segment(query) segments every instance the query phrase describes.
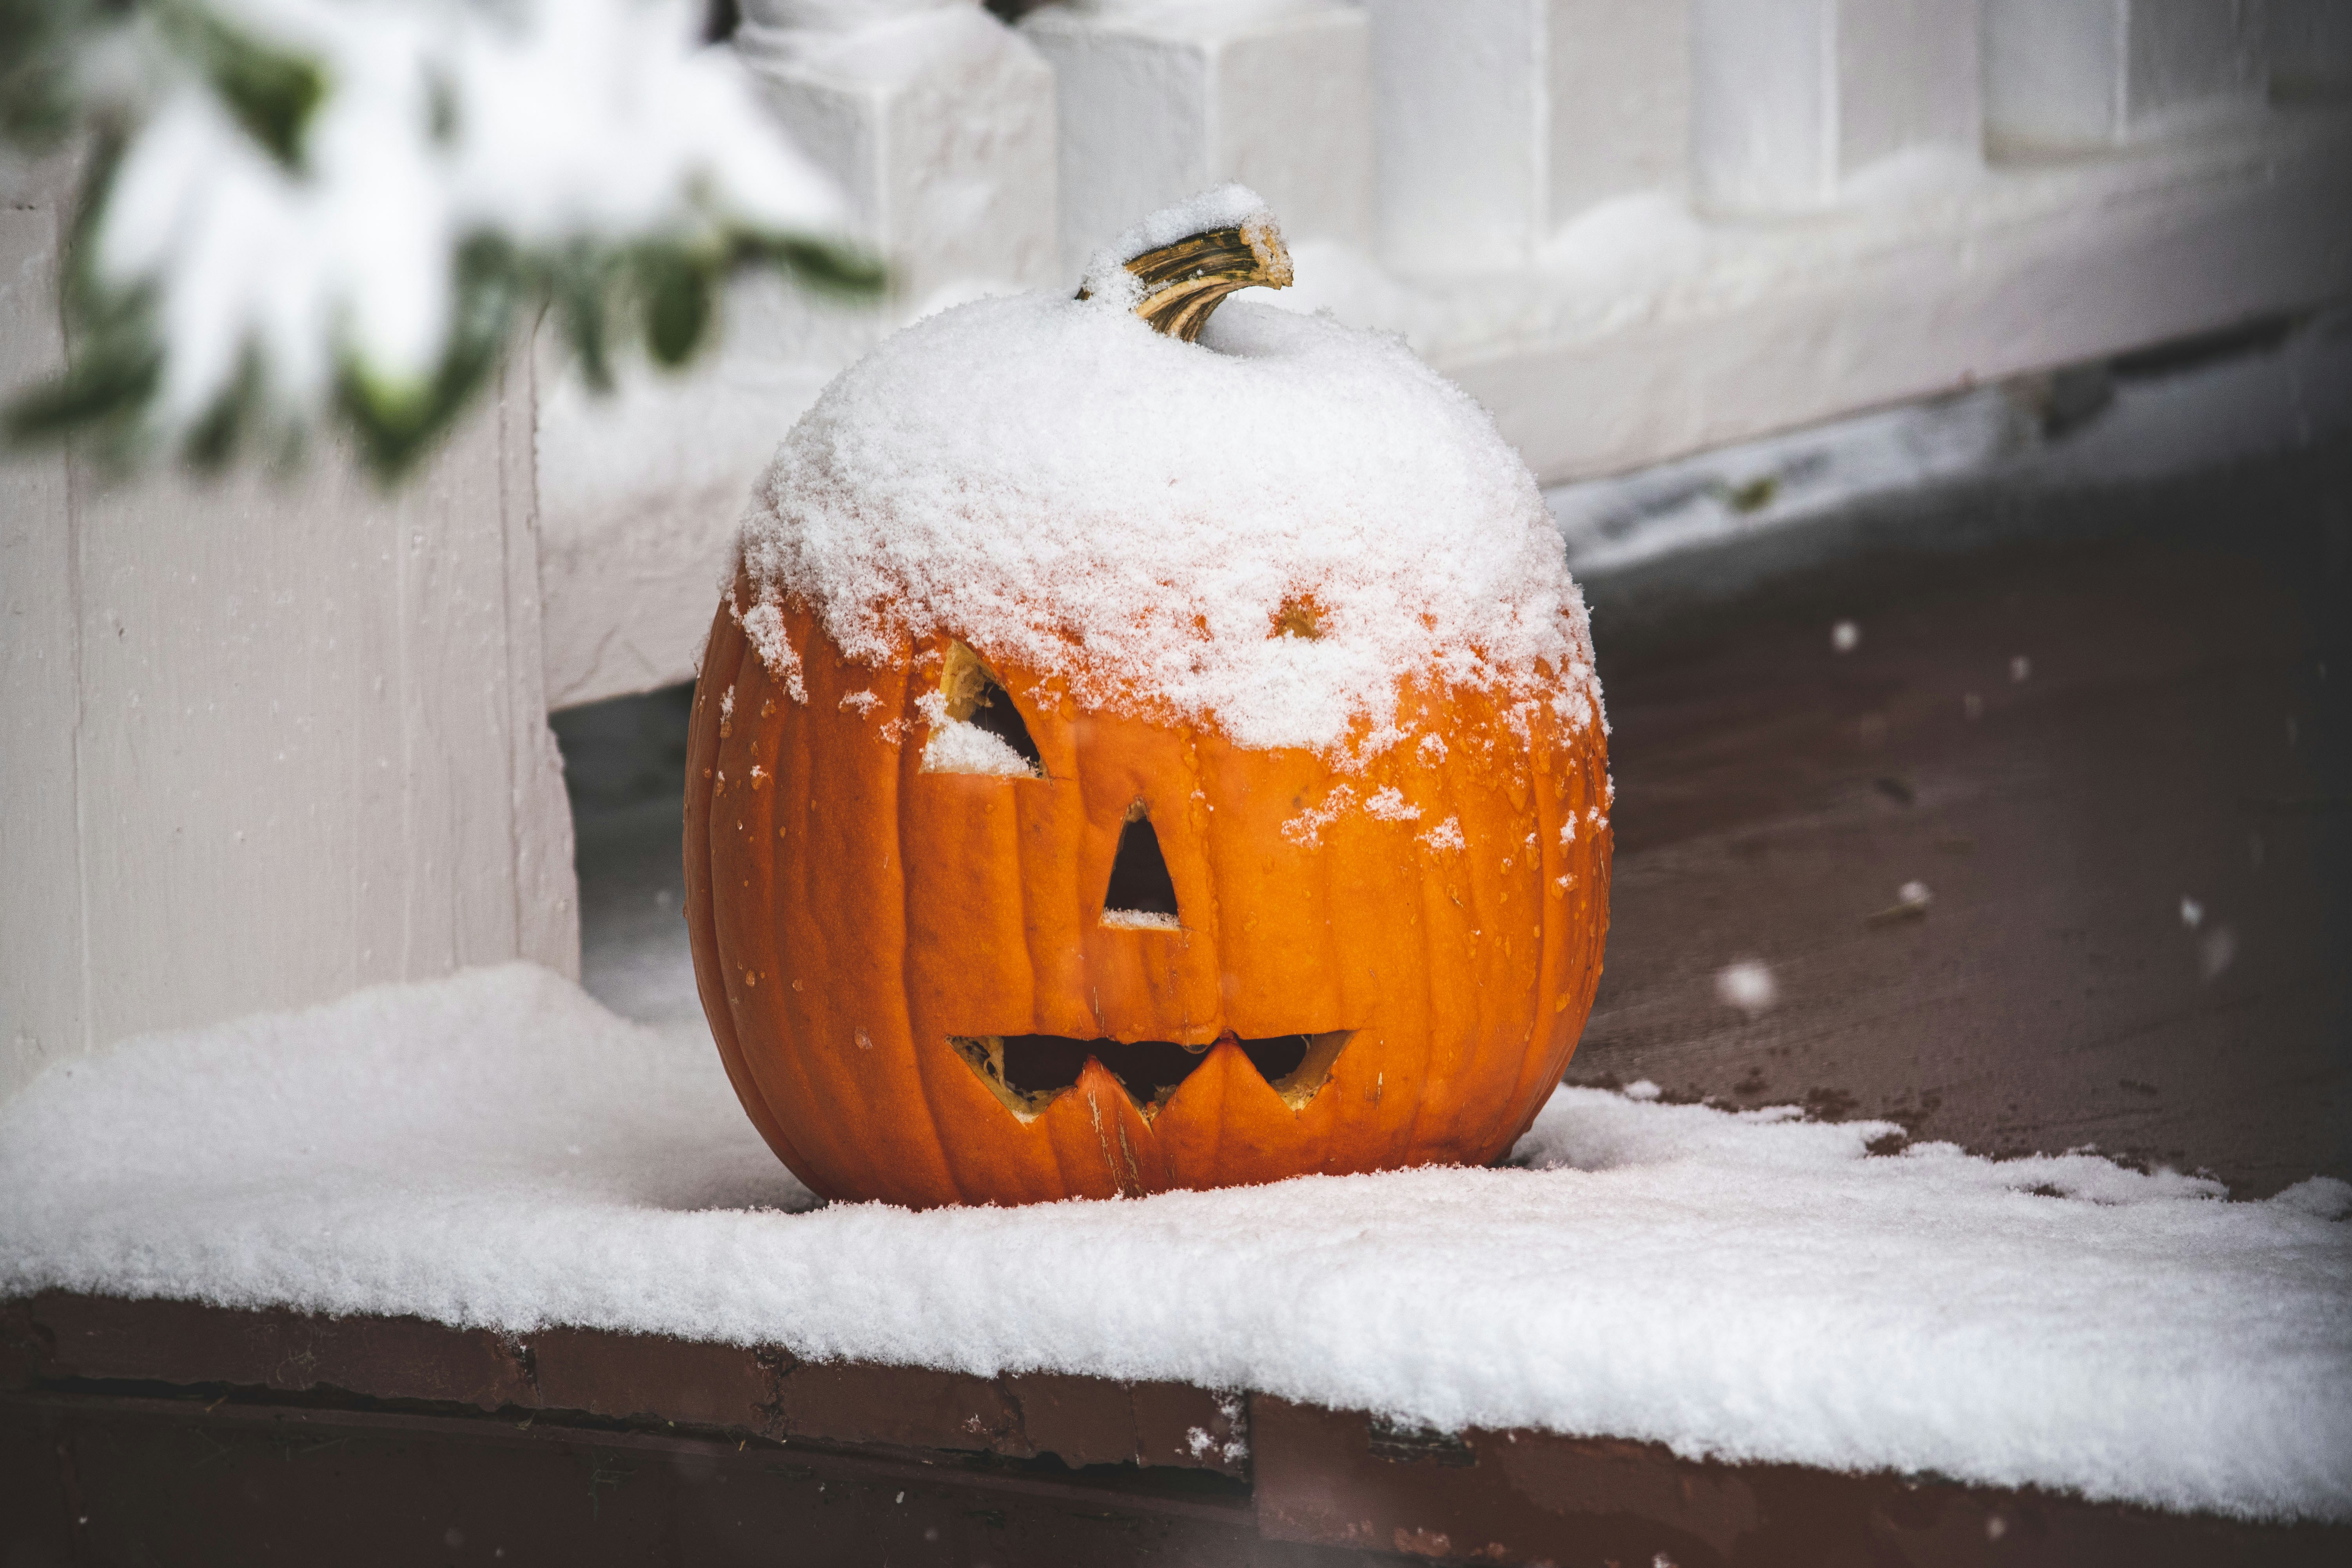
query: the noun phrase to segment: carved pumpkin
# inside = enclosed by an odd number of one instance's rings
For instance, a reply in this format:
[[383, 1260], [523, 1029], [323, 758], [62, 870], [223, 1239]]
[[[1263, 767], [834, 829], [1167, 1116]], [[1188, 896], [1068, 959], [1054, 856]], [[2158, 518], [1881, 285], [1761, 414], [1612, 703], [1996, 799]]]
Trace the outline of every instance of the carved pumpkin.
[[[981, 301], [912, 327], [842, 376], [788, 439], [747, 523], [744, 563], [714, 623], [693, 710], [685, 839], [688, 919], [703, 1003], [735, 1089], [775, 1152], [819, 1194], [921, 1205], [1096, 1197], [1496, 1157], [1557, 1084], [1591, 1003], [1606, 925], [1609, 784], [1584, 616], [1531, 479], [1476, 408], [1393, 344], [1321, 321], [1236, 304], [1194, 342], [1224, 292], [1289, 279], [1278, 233], [1244, 193], [1228, 190], [1098, 258], [1080, 300]], [[1269, 433], [1307, 387], [1307, 428]]]

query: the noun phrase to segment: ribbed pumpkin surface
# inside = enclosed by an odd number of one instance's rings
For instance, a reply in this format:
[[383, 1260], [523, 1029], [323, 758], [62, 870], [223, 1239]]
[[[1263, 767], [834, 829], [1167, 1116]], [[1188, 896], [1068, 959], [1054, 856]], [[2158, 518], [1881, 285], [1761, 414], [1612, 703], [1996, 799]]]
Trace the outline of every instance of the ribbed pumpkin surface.
[[[1043, 761], [1043, 778], [925, 772], [923, 696], [938, 688], [945, 643], [918, 645], [892, 669], [848, 662], [803, 613], [786, 615], [806, 700], [774, 678], [721, 604], [693, 707], [685, 835], [688, 921], [704, 1005], [739, 1096], [778, 1156], [820, 1194], [908, 1204], [1020, 1203], [1493, 1159], [1515, 1141], [1559, 1078], [1591, 1005], [1606, 929], [1609, 857], [1603, 738], [1531, 704], [1527, 740], [1478, 692], [1406, 695], [1398, 721], [1413, 737], [1349, 773], [1307, 751], [1242, 751], [1215, 733], [1076, 710], [1055, 687], [996, 668]], [[1033, 1035], [1210, 1047], [1171, 1094], [1142, 1103], [1097, 1061], [1051, 1100], [1009, 1104], [954, 1040]], [[1180, 930], [1107, 927], [1101, 915], [1123, 826], [1148, 815], [1177, 898]], [[1242, 1039], [1352, 1030], [1323, 1081], [1276, 1091], [1226, 1031]]]

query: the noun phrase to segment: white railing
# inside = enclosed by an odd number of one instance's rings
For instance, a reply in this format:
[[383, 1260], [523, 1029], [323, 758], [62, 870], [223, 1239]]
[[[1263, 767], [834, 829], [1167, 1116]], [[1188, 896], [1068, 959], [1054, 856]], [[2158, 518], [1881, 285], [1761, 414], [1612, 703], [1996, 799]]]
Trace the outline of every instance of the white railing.
[[[742, 495], [799, 405], [876, 334], [927, 309], [986, 290], [1072, 281], [1090, 247], [1156, 206], [1223, 178], [1253, 183], [1282, 216], [1300, 262], [1292, 304], [1397, 331], [1482, 399], [1547, 482], [1623, 470], [1718, 444], [2309, 304], [2343, 289], [2352, 218], [2347, 190], [2352, 25], [2330, 0], [1075, 0], [1033, 9], [1007, 29], [970, 0], [751, 0], [738, 47], [763, 70], [779, 117], [840, 174], [901, 281], [888, 308], [851, 321], [775, 307], [698, 379], [643, 385], [604, 407], [550, 388], [541, 425], [550, 691], [560, 706], [685, 678]], [[2273, 50], [2287, 89], [2271, 103]]]

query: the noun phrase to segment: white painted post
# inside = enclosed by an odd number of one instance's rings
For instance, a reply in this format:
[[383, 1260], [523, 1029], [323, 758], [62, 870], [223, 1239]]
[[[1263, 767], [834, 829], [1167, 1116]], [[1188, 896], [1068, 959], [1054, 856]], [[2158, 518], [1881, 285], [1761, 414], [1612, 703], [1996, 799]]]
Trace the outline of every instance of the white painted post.
[[1041, 286], [1056, 277], [1055, 89], [1051, 69], [1022, 39], [971, 0], [745, 0], [734, 46], [758, 75], [766, 102], [802, 148], [839, 181], [851, 198], [855, 224], [892, 268], [892, 316], [902, 321], [942, 303], [994, 290]]
[[1726, 212], [1793, 212], [1829, 206], [1844, 195], [1857, 174], [1898, 154], [1935, 151], [1960, 163], [1979, 158], [1983, 129], [1979, 0], [1693, 0], [1693, 180], [1704, 205]]
[[1506, 264], [1524, 260], [1562, 224], [1598, 202], [1642, 191], [1682, 188], [1687, 162], [1690, 67], [1689, 0], [1365, 0], [1371, 26], [1380, 245], [1384, 255], [1402, 268], [1460, 267], [1465, 258]]
[[[324, 1000], [360, 985], [522, 957], [576, 973], [578, 930], [570, 817], [543, 701], [534, 529], [530, 365], [523, 360], [407, 486], [388, 494], [334, 450], [315, 450], [300, 471], [111, 482], [70, 452], [45, 453], [0, 468], [0, 1095], [45, 1066], [133, 1033]], [[0, 356], [16, 385], [63, 363], [55, 282], [72, 170], [60, 160], [0, 172]]]
[[1371, 230], [1371, 95], [1367, 33], [1363, 13], [1337, 0], [1074, 0], [1028, 13], [1020, 28], [1055, 67], [1060, 117], [1061, 260], [1065, 281], [1076, 276], [1094, 249], [1151, 212], [1213, 184], [1242, 181], [1266, 199], [1293, 243], [1328, 238], [1366, 246]]
[[2273, 89], [2289, 97], [2326, 97], [2352, 92], [2352, 4], [2345, 0], [2269, 0], [2270, 71]]
[[1986, 0], [1987, 118], [1996, 148], [2083, 148], [2118, 145], [2179, 131], [2260, 114], [2267, 100], [2269, 65], [2263, 0]]

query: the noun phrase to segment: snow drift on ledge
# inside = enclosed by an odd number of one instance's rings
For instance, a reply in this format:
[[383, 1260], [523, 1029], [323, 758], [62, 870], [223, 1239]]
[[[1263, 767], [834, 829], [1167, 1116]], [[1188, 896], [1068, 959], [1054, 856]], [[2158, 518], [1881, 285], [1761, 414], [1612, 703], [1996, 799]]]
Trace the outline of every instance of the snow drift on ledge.
[[1504, 1168], [1304, 1179], [1265, 1188], [1005, 1210], [817, 1209], [744, 1121], [707, 1040], [627, 1024], [548, 973], [518, 964], [182, 1034], [149, 1037], [47, 1071], [0, 1112], [0, 1295], [55, 1289], [341, 1312], [404, 1313], [520, 1333], [559, 1322], [786, 1347], [798, 1356], [931, 1364], [982, 1374], [1042, 1369], [1245, 1389], [1452, 1426], [1521, 1426], [1665, 1442], [1683, 1455], [1920, 1473], [2250, 1517], [2352, 1517], [2352, 1186], [2316, 1178], [2264, 1203], [2225, 1203], [2216, 1184], [2073, 1155], [1993, 1163], [1938, 1144], [1868, 1156], [1884, 1123], [1819, 1124], [1562, 1089]]

